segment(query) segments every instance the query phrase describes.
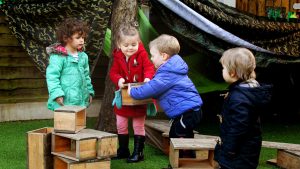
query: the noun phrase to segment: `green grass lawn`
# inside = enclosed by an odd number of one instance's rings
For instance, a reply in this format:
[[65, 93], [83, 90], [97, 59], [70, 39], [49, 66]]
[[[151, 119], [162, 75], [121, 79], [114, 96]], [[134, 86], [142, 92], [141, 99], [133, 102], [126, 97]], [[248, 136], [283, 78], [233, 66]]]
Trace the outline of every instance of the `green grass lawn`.
[[[53, 120], [35, 120], [33, 121], [29, 121], [7, 122], [0, 123], [0, 153], [0, 169], [26, 169], [26, 132], [44, 127], [53, 127]], [[161, 151], [150, 146], [146, 145], [145, 150], [145, 161], [143, 162], [132, 164], [128, 164], [123, 160], [113, 160], [111, 168], [114, 169], [160, 169], [168, 165], [168, 157], [164, 155]], [[287, 142], [292, 143], [300, 143], [300, 135], [298, 134], [300, 129], [300, 124], [291, 124], [287, 125], [279, 124], [273, 124], [269, 123], [263, 125], [263, 136], [264, 140], [273, 141]], [[277, 168], [265, 163], [267, 159], [274, 158], [276, 154], [276, 150], [263, 148], [261, 153], [259, 169], [266, 169]], [[210, 123], [200, 125], [200, 133], [205, 134], [218, 135], [218, 126]], [[87, 128], [93, 128], [96, 121], [96, 118], [88, 118]], [[131, 148], [133, 140], [131, 140]]]

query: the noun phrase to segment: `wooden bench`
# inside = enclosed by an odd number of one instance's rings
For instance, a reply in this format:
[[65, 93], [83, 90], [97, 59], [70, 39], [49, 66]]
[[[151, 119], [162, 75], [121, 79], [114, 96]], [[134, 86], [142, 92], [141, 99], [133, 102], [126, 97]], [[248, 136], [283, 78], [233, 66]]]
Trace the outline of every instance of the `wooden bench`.
[[[169, 155], [170, 165], [171, 165], [173, 169], [190, 169], [194, 168], [200, 169], [198, 168], [205, 169], [212, 169], [216, 168], [217, 164], [216, 163], [213, 159], [214, 159], [214, 150], [216, 142], [214, 139], [206, 139], [200, 138], [202, 139], [184, 138], [171, 138], [170, 143], [170, 150]], [[179, 151], [182, 150], [194, 150], [196, 153], [196, 158], [180, 158], [179, 155]]]
[[293, 169], [299, 169], [300, 167], [300, 146], [299, 144], [285, 143], [277, 142], [263, 141], [262, 143], [262, 147], [268, 148], [277, 149], [277, 154], [276, 158], [268, 160], [267, 159], [267, 163], [271, 164], [276, 165], [282, 168]]
[[[169, 121], [167, 120], [146, 120], [145, 124], [146, 138], [146, 142], [151, 145], [155, 147], [156, 147], [162, 151], [167, 155], [169, 154], [169, 148], [170, 144], [169, 133], [170, 128]], [[197, 138], [205, 138], [216, 139], [219, 137], [214, 136], [204, 135], [198, 134], [195, 130], [194, 132], [194, 137]]]

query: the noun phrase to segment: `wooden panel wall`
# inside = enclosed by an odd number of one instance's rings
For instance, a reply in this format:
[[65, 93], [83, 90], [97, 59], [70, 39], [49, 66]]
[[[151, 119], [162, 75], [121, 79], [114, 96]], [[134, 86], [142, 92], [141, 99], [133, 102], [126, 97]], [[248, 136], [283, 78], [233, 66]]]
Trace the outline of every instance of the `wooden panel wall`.
[[[16, 38], [11, 33], [5, 20], [5, 17], [3, 13], [0, 13], [0, 103], [16, 103], [23, 102], [42, 101], [46, 101], [48, 98], [48, 94], [46, 82], [45, 78], [39, 71], [36, 67], [34, 63], [23, 48], [19, 44]], [[106, 75], [108, 62], [108, 58], [101, 57], [92, 76], [92, 81], [96, 94], [96, 98], [102, 98], [104, 90], [104, 80]]]
[[236, 3], [236, 8], [242, 11], [243, 11], [259, 16], [266, 16], [266, 7], [270, 6], [271, 7], [282, 7], [286, 9], [286, 12], [291, 11], [295, 12], [296, 10], [293, 9], [293, 4], [296, 3], [300, 3], [300, 0], [237, 0]]

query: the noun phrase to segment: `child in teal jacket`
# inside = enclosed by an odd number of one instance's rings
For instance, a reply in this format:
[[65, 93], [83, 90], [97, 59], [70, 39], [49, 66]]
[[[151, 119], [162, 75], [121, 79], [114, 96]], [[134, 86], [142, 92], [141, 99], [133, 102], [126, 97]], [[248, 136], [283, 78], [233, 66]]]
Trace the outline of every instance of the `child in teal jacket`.
[[49, 95], [48, 104], [47, 102], [48, 109], [53, 110], [61, 106], [66, 105], [72, 105], [83, 106], [87, 107], [92, 102], [92, 98], [94, 95], [94, 91], [91, 82], [88, 60], [88, 56], [83, 50], [84, 45], [84, 41], [86, 37], [88, 29], [84, 22], [72, 18], [70, 19], [66, 19], [64, 23], [58, 28], [57, 33], [57, 37], [60, 43], [52, 45], [47, 48], [47, 53], [50, 54], [49, 64], [46, 71], [46, 77]]

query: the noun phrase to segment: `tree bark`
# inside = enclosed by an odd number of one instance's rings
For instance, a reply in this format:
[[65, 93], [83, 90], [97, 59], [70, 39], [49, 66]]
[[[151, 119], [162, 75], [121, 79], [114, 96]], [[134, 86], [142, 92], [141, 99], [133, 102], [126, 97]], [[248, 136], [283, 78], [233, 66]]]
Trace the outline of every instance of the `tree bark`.
[[[110, 57], [107, 74], [106, 76], [105, 83], [105, 89], [102, 101], [102, 103], [97, 122], [96, 127], [96, 129], [103, 131], [114, 133], [116, 133], [116, 122], [115, 115], [113, 111], [113, 108], [111, 104], [114, 97], [114, 93], [115, 89], [114, 85], [111, 81], [109, 77], [109, 72], [113, 58], [114, 57]], [[135, 21], [136, 21], [137, 15], [136, 17], [137, 11], [137, 1], [135, 0], [115, 0], [113, 6], [112, 16], [111, 20], [112, 38], [111, 36], [112, 41], [111, 45], [112, 45], [111, 49], [113, 49], [117, 47], [117, 42], [118, 40], [116, 34], [119, 30], [120, 24], [128, 23], [129, 24]]]

